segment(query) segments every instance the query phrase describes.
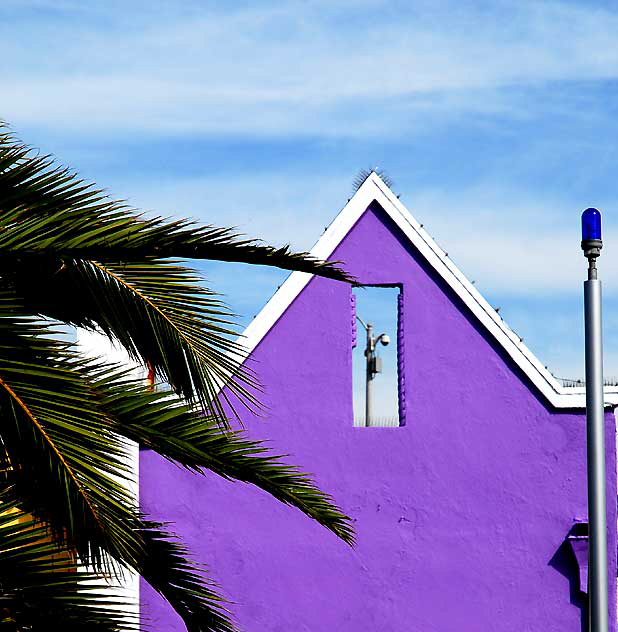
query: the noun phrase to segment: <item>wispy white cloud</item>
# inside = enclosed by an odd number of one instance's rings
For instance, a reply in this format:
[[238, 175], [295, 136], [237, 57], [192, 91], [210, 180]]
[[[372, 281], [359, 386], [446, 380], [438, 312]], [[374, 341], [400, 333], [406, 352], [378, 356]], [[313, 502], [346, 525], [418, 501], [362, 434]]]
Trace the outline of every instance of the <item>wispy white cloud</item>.
[[[235, 227], [241, 232], [277, 245], [289, 243], [297, 250], [309, 250], [347, 200], [345, 186], [351, 179], [341, 174], [332, 174], [328, 176], [308, 174], [304, 177], [294, 174], [268, 175], [253, 175], [244, 173], [228, 177], [213, 175], [195, 178], [173, 178], [144, 182], [118, 183], [113, 187], [116, 193], [122, 194], [126, 187], [128, 202], [142, 209], [155, 209], [158, 213], [193, 217], [204, 223]], [[349, 195], [353, 191], [350, 184]]]
[[[404, 190], [402, 200], [459, 267], [482, 291], [499, 292], [501, 296], [551, 295], [556, 296], [578, 292], [587, 265], [579, 248], [580, 232], [579, 209], [571, 201], [549, 194], [529, 193], [486, 183], [478, 183], [473, 186], [457, 189], [428, 189], [411, 192]], [[233, 177], [211, 176], [150, 182], [146, 185], [131, 183], [129, 201], [142, 208], [152, 208], [164, 213], [192, 215], [201, 221], [222, 225], [233, 225], [243, 232], [275, 244], [290, 243], [295, 249], [308, 250], [347, 201], [345, 183], [351, 179], [342, 173], [297, 175], [288, 173], [277, 176], [239, 174]], [[618, 250], [609, 248], [603, 254], [602, 265], [608, 270], [618, 269]], [[618, 280], [607, 274], [606, 293], [618, 296]], [[618, 242], [618, 230], [610, 226], [605, 232], [608, 243]], [[121, 182], [114, 189], [122, 192]]]
[[[533, 196], [529, 192], [485, 184], [477, 184], [469, 188], [456, 191], [422, 191], [415, 194], [409, 206], [431, 234], [468, 277], [476, 282], [479, 289], [505, 296], [556, 296], [572, 294], [580, 291], [587, 265], [580, 248], [580, 213], [583, 209], [574, 205], [572, 200], [536, 191]], [[607, 271], [618, 268], [618, 250], [609, 248], [603, 254], [601, 264]], [[618, 279], [609, 273], [605, 282], [607, 294], [618, 296]], [[605, 240], [610, 243], [618, 241], [618, 230], [612, 226], [605, 230]]]
[[[579, 375], [579, 359], [549, 335], [558, 328], [567, 336], [574, 326], [569, 319], [558, 327], [561, 306], [548, 307], [539, 318], [529, 310], [531, 296], [559, 297], [577, 294], [586, 267], [578, 249], [578, 205], [616, 206], [617, 199], [579, 200], [538, 183], [526, 183], [515, 189], [517, 160], [524, 160], [529, 172], [555, 159], [557, 172], [563, 168], [565, 143], [570, 139], [591, 144], [579, 153], [600, 163], [611, 142], [600, 151], [596, 137], [585, 135], [586, 125], [600, 117], [615, 126], [610, 106], [579, 88], [618, 77], [618, 12], [587, 3], [522, 1], [454, 2], [377, 0], [250, 2], [163, 1], [86, 3], [75, 0], [5, 0], [0, 7], [0, 55], [3, 76], [0, 115], [20, 128], [38, 128], [78, 139], [129, 135], [133, 142], [158, 136], [314, 137], [368, 139], [397, 143], [439, 125], [496, 127], [492, 139], [521, 132], [503, 121], [532, 122], [541, 117], [580, 122], [548, 139], [539, 127], [527, 131], [526, 152], [510, 160], [494, 145], [490, 159], [500, 165], [491, 173], [477, 173], [470, 184], [449, 181], [447, 169], [458, 169], [447, 153], [456, 149], [444, 133], [444, 172], [433, 173], [433, 182], [413, 181], [394, 170], [405, 203], [481, 291], [510, 300], [505, 319], [526, 337], [541, 341], [533, 348], [567, 375]], [[351, 173], [336, 167], [336, 155], [327, 165], [305, 164], [271, 176], [253, 175], [241, 167], [194, 177], [172, 176], [141, 179], [130, 170], [105, 182], [95, 164], [94, 178], [139, 207], [198, 217], [204, 221], [237, 227], [276, 244], [290, 241], [297, 250], [309, 248], [346, 200]], [[265, 274], [244, 286], [222, 271], [210, 270], [215, 289], [230, 290], [232, 306], [251, 316], [278, 280]], [[605, 270], [615, 269], [618, 262], [608, 247], [601, 264]], [[618, 283], [605, 274], [606, 295], [617, 296]], [[588, 165], [577, 178], [587, 178], [593, 169]], [[616, 232], [609, 226], [606, 237], [609, 244]]]
[[[171, 3], [154, 3], [146, 13], [140, 4], [116, 12], [112, 3], [87, 9], [72, 2], [48, 3], [40, 1], [20, 4], [57, 13], [53, 19], [20, 23], [14, 7], [0, 29], [2, 58], [12, 60], [4, 69], [1, 115], [20, 124], [59, 125], [68, 129], [135, 130], [164, 133], [283, 135], [288, 134], [392, 134], [422, 126], [437, 116], [451, 116], [466, 112], [504, 112], [526, 116], [526, 95], [502, 93], [507, 88], [533, 87], [545, 82], [615, 78], [618, 74], [618, 49], [614, 44], [618, 13], [564, 3], [502, 2], [497, 4], [417, 3], [390, 8], [389, 3], [294, 2], [238, 7], [205, 5], [173, 10]], [[27, 40], [20, 27], [29, 29]]]

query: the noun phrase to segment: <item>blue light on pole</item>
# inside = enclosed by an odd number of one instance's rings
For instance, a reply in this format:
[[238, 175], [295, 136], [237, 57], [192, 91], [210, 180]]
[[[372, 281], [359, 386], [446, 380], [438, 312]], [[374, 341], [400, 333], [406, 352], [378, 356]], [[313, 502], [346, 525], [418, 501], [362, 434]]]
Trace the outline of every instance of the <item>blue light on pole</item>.
[[587, 208], [582, 214], [582, 237], [581, 246], [588, 261], [588, 278], [584, 283], [584, 300], [586, 379], [585, 383], [586, 401], [588, 514], [589, 528], [589, 632], [608, 632], [608, 570], [606, 524], [606, 470], [604, 434], [605, 430], [604, 409], [601, 304], [601, 282], [598, 278], [596, 263], [602, 249], [600, 212], [594, 208]]
[[601, 240], [601, 213], [595, 208], [587, 208], [582, 214], [581, 221], [582, 219], [582, 241], [597, 240]]
[[597, 279], [596, 260], [599, 256], [603, 245], [601, 238], [601, 213], [595, 208], [588, 208], [583, 211], [581, 218], [582, 228], [582, 236], [581, 247], [584, 252], [584, 256], [589, 260], [589, 279]]

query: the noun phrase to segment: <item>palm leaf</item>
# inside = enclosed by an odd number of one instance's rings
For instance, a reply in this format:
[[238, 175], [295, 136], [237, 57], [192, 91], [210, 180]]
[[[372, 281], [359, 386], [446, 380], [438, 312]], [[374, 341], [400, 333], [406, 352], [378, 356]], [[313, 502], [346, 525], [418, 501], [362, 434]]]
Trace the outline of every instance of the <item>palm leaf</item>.
[[241, 433], [222, 430], [216, 421], [197, 412], [166, 392], [150, 392], [138, 381], [128, 378], [125, 373], [104, 368], [99, 375], [94, 375], [93, 388], [100, 393], [102, 407], [116, 425], [116, 431], [142, 446], [153, 450], [170, 460], [196, 472], [207, 469], [227, 479], [232, 479], [254, 484], [284, 503], [296, 507], [350, 544], [355, 539], [349, 520], [333, 503], [333, 499], [318, 489], [309, 478], [295, 467], [285, 464], [280, 457], [268, 454], [263, 444], [245, 438]]
[[[107, 420], [92, 400], [88, 383], [80, 376], [87, 364], [70, 356], [67, 348], [43, 335], [49, 333], [45, 326], [24, 319], [0, 317], [0, 413], [2, 420], [2, 445], [10, 472], [15, 496], [22, 499], [22, 507], [48, 523], [58, 541], [70, 543], [85, 563], [92, 563], [98, 571], [104, 562], [104, 553], [108, 552], [116, 559], [136, 559], [144, 546], [129, 528], [135, 518], [136, 508], [122, 481], [116, 478], [128, 475], [126, 449], [121, 439], [113, 433]], [[0, 303], [7, 310], [5, 301]]]
[[[126, 466], [127, 436], [158, 450], [168, 458], [192, 470], [210, 469], [221, 475], [253, 483], [318, 520], [348, 542], [353, 538], [348, 524], [337, 508], [302, 474], [239, 435], [220, 431], [213, 422], [224, 422], [224, 404], [216, 395], [225, 381], [231, 394], [254, 406], [252, 377], [238, 365], [243, 351], [230, 340], [234, 333], [230, 314], [213, 292], [200, 288], [190, 271], [167, 257], [187, 257], [274, 265], [343, 280], [350, 280], [335, 264], [238, 237], [233, 231], [155, 217], [146, 218], [75, 177], [70, 171], [55, 167], [52, 158], [35, 154], [7, 133], [0, 135], [0, 435], [0, 483], [5, 505], [10, 501], [46, 524], [59, 546], [75, 552], [81, 562], [91, 564], [95, 572], [114, 572], [123, 567], [135, 569], [173, 605], [191, 632], [234, 630], [218, 596], [202, 571], [188, 560], [184, 549], [160, 524], [144, 521], [122, 479], [131, 475]], [[104, 331], [110, 338], [120, 341], [134, 358], [153, 366], [160, 377], [168, 381], [183, 399], [199, 401], [210, 416], [203, 419], [179, 402], [147, 393], [134, 382], [122, 395], [112, 369], [99, 367], [79, 357], [72, 349], [54, 339], [51, 327], [33, 314]], [[148, 408], [140, 417], [136, 405]]]
[[215, 259], [272, 265], [344, 280], [351, 279], [331, 262], [319, 262], [306, 253], [292, 254], [287, 247], [276, 249], [254, 240], [242, 239], [230, 229], [201, 226], [186, 220], [169, 221], [159, 217], [146, 218], [121, 203], [113, 201], [65, 169], [55, 167], [50, 157], [36, 155], [6, 133], [0, 135], [0, 283], [14, 291], [32, 312], [81, 326], [99, 328], [126, 348], [134, 358], [151, 367], [181, 395], [200, 402], [202, 407], [225, 418], [217, 395], [223, 382], [235, 397], [251, 407], [256, 407], [255, 386], [246, 368], [239, 366], [243, 350], [231, 340], [237, 332], [230, 321], [232, 316], [213, 292], [200, 287], [190, 271], [175, 263], [161, 260], [170, 257]]
[[55, 167], [52, 157], [39, 155], [19, 143], [10, 133], [0, 134], [0, 207], [2, 211], [2, 229], [0, 233], [0, 254], [4, 256], [48, 255], [77, 259], [92, 259], [100, 261], [139, 261], [145, 257], [209, 259], [267, 265], [306, 272], [341, 280], [352, 280], [333, 262], [319, 261], [307, 253], [292, 253], [288, 246], [273, 248], [256, 240], [242, 238], [231, 229], [200, 225], [188, 220], [170, 220], [160, 217], [147, 218], [122, 203], [108, 199], [104, 193], [78, 178], [66, 169]]
[[102, 330], [108, 337], [119, 342], [134, 360], [152, 366], [160, 378], [172, 385], [176, 392], [225, 418], [218, 392], [224, 382], [235, 398], [252, 407], [258, 406], [254, 396], [256, 386], [251, 375], [241, 364], [242, 346], [234, 342], [237, 332], [231, 322], [232, 315], [216, 294], [198, 285], [198, 279], [188, 270], [172, 261], [149, 260], [125, 264], [70, 260], [55, 268], [52, 261], [44, 265], [26, 259], [16, 269], [0, 260], [0, 283], [17, 296], [29, 312], [36, 313], [80, 327]]
[[75, 632], [86, 629], [104, 632], [119, 632], [137, 629], [137, 618], [131, 611], [129, 602], [121, 597], [110, 595], [99, 575], [77, 567], [75, 558], [70, 550], [52, 541], [47, 530], [13, 504], [0, 501], [0, 609], [1, 613], [0, 630], [43, 632], [49, 630], [51, 620], [56, 628], [68, 632]]
[[88, 379], [89, 373], [102, 370], [74, 357], [69, 347], [50, 338], [48, 326], [19, 315], [19, 307], [5, 297], [0, 304], [0, 373], [0, 415], [2, 421], [0, 461], [3, 467], [3, 496], [48, 525], [56, 541], [76, 552], [82, 563], [90, 565], [98, 572], [118, 573], [121, 566], [135, 570], [172, 604], [191, 630], [225, 632], [233, 629], [211, 584], [203, 581], [203, 575], [184, 555], [184, 551], [159, 525], [143, 522], [122, 478], [127, 475], [126, 442], [118, 433]]
[[172, 535], [166, 532], [161, 523], [146, 520], [141, 522], [141, 534], [145, 541], [148, 552], [137, 569], [141, 576], [156, 590], [162, 594], [184, 621], [188, 632], [235, 632], [236, 628], [231, 621], [228, 613], [224, 606], [225, 601], [218, 595], [216, 585], [206, 577], [204, 569], [197, 566], [189, 560], [187, 549]]

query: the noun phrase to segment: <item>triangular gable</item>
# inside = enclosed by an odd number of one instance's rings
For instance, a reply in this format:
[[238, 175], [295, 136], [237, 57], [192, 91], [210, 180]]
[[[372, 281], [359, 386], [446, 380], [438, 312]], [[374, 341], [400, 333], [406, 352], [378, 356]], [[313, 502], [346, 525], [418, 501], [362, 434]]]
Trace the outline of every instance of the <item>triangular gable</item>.
[[[563, 387], [526, 346], [518, 335], [510, 328], [423, 228], [376, 173], [372, 172], [322, 235], [311, 251], [311, 256], [327, 260], [373, 201], [380, 205], [427, 262], [473, 313], [495, 340], [555, 408], [585, 408], [585, 389], [581, 387]], [[309, 273], [295, 272], [289, 276], [245, 330], [241, 338], [247, 356], [251, 353], [313, 277]], [[605, 388], [605, 405], [618, 405], [618, 388]]]

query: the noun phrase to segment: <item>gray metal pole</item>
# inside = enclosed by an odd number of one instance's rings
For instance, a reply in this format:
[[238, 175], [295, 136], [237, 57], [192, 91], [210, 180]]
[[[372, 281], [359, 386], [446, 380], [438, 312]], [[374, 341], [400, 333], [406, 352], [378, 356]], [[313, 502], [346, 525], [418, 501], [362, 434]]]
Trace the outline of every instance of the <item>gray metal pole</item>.
[[605, 464], [603, 371], [602, 348], [601, 282], [597, 278], [596, 261], [603, 247], [600, 211], [591, 207], [582, 212], [582, 239], [581, 246], [588, 261], [588, 279], [584, 284], [586, 371], [587, 462], [588, 486], [589, 556], [589, 628], [591, 632], [608, 632], [608, 581], [607, 558]]
[[374, 351], [373, 328], [372, 324], [368, 323], [366, 327], [367, 334], [366, 357], [366, 389], [365, 426], [369, 427], [372, 416], [372, 401], [373, 371], [373, 365], [372, 360]]
[[587, 445], [589, 539], [589, 619], [591, 632], [608, 632], [608, 580], [607, 561], [605, 459], [602, 339], [601, 293], [601, 281], [596, 278], [596, 267], [593, 259], [589, 271], [589, 279], [584, 282], [585, 327]]

